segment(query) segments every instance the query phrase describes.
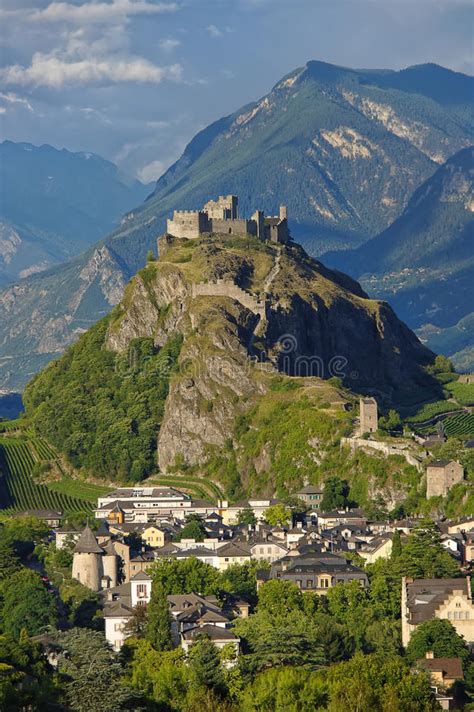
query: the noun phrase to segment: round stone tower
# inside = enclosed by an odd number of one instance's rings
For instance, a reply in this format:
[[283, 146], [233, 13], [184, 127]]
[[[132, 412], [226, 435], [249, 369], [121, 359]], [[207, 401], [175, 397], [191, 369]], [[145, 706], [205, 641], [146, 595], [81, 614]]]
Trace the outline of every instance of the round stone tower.
[[118, 558], [112, 541], [109, 541], [103, 548], [104, 553], [103, 562], [103, 582], [105, 578], [103, 588], [113, 588], [117, 586], [118, 578]]
[[103, 574], [103, 565], [102, 560], [104, 555], [104, 551], [99, 545], [91, 529], [87, 525], [76, 544], [74, 551], [73, 558], [72, 577], [87, 587], [94, 591], [99, 591], [101, 587], [101, 581]]

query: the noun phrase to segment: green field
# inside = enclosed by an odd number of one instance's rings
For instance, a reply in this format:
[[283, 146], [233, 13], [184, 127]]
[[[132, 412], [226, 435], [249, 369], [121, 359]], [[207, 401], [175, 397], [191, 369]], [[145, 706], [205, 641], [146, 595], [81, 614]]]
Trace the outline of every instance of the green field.
[[186, 476], [174, 474], [166, 476], [154, 476], [150, 478], [149, 483], [188, 490], [192, 495], [198, 498], [206, 499], [212, 501], [225, 498], [223, 493], [219, 486], [210, 480], [191, 475]]
[[415, 414], [406, 418], [407, 422], [416, 424], [423, 422], [443, 413], [458, 410], [460, 410], [460, 406], [452, 402], [444, 400], [442, 400], [424, 404]]
[[467, 437], [474, 438], [474, 413], [461, 413], [448, 418], [443, 421], [444, 430], [447, 436], [452, 437]]
[[[52, 509], [66, 513], [92, 510], [92, 502], [72, 495], [71, 490], [59, 491], [48, 485], [35, 483], [32, 476], [34, 465], [47, 454], [51, 457], [52, 452], [47, 444], [37, 439], [30, 439], [23, 437], [0, 437], [0, 513], [7, 514], [28, 509]], [[69, 479], [68, 484], [75, 482]], [[90, 501], [96, 498], [90, 496]]]
[[457, 400], [459, 404], [465, 406], [474, 405], [474, 383], [461, 383], [457, 380], [444, 384], [444, 388]]

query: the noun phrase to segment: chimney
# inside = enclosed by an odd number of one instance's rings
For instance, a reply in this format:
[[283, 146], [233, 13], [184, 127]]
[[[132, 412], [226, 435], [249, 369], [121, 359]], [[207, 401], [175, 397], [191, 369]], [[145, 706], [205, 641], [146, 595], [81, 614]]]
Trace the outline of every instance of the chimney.
[[425, 655], [425, 659], [434, 659], [434, 652], [432, 650], [428, 650]]
[[280, 205], [279, 212], [279, 216], [280, 220], [287, 219], [287, 207], [283, 205]]

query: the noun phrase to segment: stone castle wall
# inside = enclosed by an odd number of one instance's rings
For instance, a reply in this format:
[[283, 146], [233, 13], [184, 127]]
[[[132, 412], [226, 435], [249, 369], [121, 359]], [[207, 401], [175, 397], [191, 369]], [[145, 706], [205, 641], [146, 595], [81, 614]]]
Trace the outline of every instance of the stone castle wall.
[[226, 280], [218, 280], [215, 282], [193, 284], [192, 291], [193, 298], [199, 296], [222, 296], [231, 298], [237, 301], [254, 313], [264, 318], [266, 317], [266, 303], [242, 289], [232, 281]]

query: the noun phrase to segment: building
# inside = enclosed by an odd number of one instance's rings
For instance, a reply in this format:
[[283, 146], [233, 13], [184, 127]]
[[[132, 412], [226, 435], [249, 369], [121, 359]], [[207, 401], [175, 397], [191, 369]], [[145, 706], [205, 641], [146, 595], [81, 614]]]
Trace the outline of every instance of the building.
[[288, 216], [286, 206], [280, 206], [279, 216], [265, 216], [262, 211], [256, 210], [249, 219], [239, 217], [238, 210], [238, 196], [228, 195], [207, 202], [201, 210], [175, 210], [172, 219], [167, 219], [167, 233], [173, 237], [193, 239], [205, 234], [217, 233], [239, 235], [250, 235], [276, 243], [287, 243], [290, 239], [288, 227]]
[[450, 621], [459, 635], [463, 636], [469, 645], [474, 643], [474, 606], [471, 595], [470, 578], [466, 577], [455, 579], [423, 579], [413, 580], [407, 577], [402, 578], [401, 606], [402, 634], [402, 643], [405, 648], [408, 644], [412, 634], [418, 625], [424, 622], [435, 618], [446, 619]]
[[364, 558], [367, 564], [371, 564], [380, 558], [387, 559], [391, 556], [393, 542], [392, 539], [392, 535], [388, 534], [382, 534], [371, 539], [371, 541], [366, 544], [362, 545], [358, 552], [359, 555]]
[[473, 372], [468, 374], [461, 374], [459, 377], [458, 382], [460, 383], [469, 384], [473, 384], [474, 382], [474, 376]]
[[435, 496], [446, 496], [452, 486], [464, 480], [464, 470], [462, 465], [458, 461], [438, 460], [428, 464], [426, 472], [427, 494], [427, 498]]
[[360, 398], [360, 434], [377, 432], [378, 427], [378, 412], [376, 399], [372, 397], [367, 397], [363, 398]]
[[464, 679], [464, 677], [461, 658], [457, 657], [451, 658], [435, 658], [433, 651], [427, 651], [425, 658], [417, 660], [417, 667], [429, 672], [432, 684], [445, 690], [447, 690], [458, 681]]
[[118, 576], [118, 558], [117, 553], [111, 540], [101, 547], [92, 531], [87, 525], [76, 542], [73, 553], [72, 577], [95, 592], [117, 586]]
[[139, 572], [127, 583], [108, 589], [104, 594], [106, 598], [104, 605], [105, 637], [114, 650], [119, 651], [128, 635], [127, 625], [133, 616], [134, 607], [147, 605], [151, 600], [152, 578], [144, 572]]
[[304, 502], [310, 508], [314, 510], [319, 510], [320, 508], [323, 495], [323, 491], [322, 488], [311, 485], [308, 485], [297, 492], [296, 491], [296, 496]]
[[299, 589], [305, 591], [310, 591], [320, 594], [325, 595], [329, 589], [340, 583], [357, 580], [363, 588], [368, 587], [368, 579], [366, 573], [361, 569], [352, 565], [347, 559], [328, 553], [316, 553], [310, 551], [306, 553], [292, 552], [273, 564], [269, 572], [258, 572], [257, 586], [269, 579], [289, 580], [296, 584]]
[[361, 528], [361, 529], [365, 529], [367, 524], [367, 518], [362, 510], [357, 508], [353, 509], [345, 508], [347, 509], [334, 510], [327, 512], [318, 513], [318, 527], [320, 531], [327, 529], [330, 529], [342, 524], [346, 525], [351, 524]]
[[55, 529], [59, 527], [61, 523], [63, 517], [63, 513], [55, 510], [43, 509], [30, 509], [15, 514], [14, 517], [34, 517], [41, 520], [45, 524], [49, 527]]

